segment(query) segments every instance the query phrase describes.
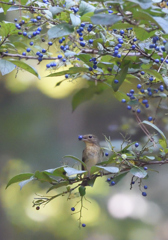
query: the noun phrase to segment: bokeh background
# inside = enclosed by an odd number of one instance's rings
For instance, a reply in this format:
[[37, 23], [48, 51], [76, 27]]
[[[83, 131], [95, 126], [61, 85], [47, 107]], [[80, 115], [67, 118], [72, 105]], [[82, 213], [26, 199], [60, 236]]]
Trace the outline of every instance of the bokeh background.
[[[149, 172], [149, 178], [143, 182], [149, 187], [146, 198], [142, 197], [137, 184], [130, 190], [131, 174], [113, 187], [109, 187], [105, 177], [97, 180], [93, 188], [87, 188], [87, 198], [91, 203], [85, 200], [84, 205], [89, 210], [84, 210], [82, 221], [88, 227], [78, 229], [78, 214], [72, 215], [71, 209], [79, 199], [75, 198], [67, 201], [66, 196], [56, 199], [38, 211], [32, 207], [32, 202], [35, 197], [46, 194], [47, 185], [34, 182], [28, 184], [20, 191], [18, 184], [14, 184], [5, 190], [8, 180], [16, 174], [54, 168], [65, 163], [77, 168], [77, 163], [69, 159], [63, 159], [63, 155], [74, 155], [81, 158], [84, 143], [78, 141], [78, 135], [90, 133], [96, 134], [104, 145], [104, 135], [111, 138], [114, 146], [118, 149], [122, 141], [121, 133], [130, 136], [131, 140], [142, 141], [145, 137], [133, 115], [127, 111], [125, 105], [117, 101], [113, 96], [110, 88], [103, 93], [82, 104], [73, 113], [71, 103], [74, 94], [82, 87], [86, 87], [86, 80], [78, 79], [72, 82], [66, 82], [55, 88], [55, 84], [62, 78], [45, 78], [48, 73], [45, 66], [47, 62], [41, 62], [39, 66], [34, 60], [28, 62], [40, 72], [41, 80], [25, 72], [16, 70], [6, 76], [0, 78], [0, 204], [0, 225], [1, 239], [10, 240], [35, 240], [39, 239], [62, 240], [72, 239], [97, 240], [168, 240], [168, 194], [167, 175], [168, 169], [167, 165], [152, 167], [159, 170], [159, 174], [153, 171]], [[15, 11], [9, 13], [5, 16], [1, 14], [1, 19], [12, 21], [19, 13]], [[162, 119], [157, 122], [158, 126], [165, 131], [167, 122], [167, 117], [163, 115]], [[125, 92], [136, 86], [136, 81], [122, 87]], [[53, 46], [53, 53], [56, 53], [57, 46]], [[141, 115], [142, 121], [146, 117], [145, 113]], [[60, 191], [49, 192], [55, 194]], [[153, 111], [149, 109], [148, 115]], [[44, 43], [38, 43], [45, 47]]]

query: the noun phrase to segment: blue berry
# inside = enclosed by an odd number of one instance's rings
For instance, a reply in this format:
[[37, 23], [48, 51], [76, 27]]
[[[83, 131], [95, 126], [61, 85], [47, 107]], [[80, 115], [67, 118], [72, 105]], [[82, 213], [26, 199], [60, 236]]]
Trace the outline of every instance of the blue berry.
[[111, 180], [111, 178], [107, 178], [107, 182], [110, 182]]
[[40, 52], [39, 57], [43, 57], [43, 54], [41, 53]]
[[135, 142], [135, 147], [138, 147], [139, 145], [138, 141], [136, 144]]
[[62, 37], [62, 40], [65, 41], [65, 37]]
[[71, 211], [75, 211], [75, 208], [73, 207], [72, 206]]
[[78, 138], [80, 140], [82, 140], [83, 136], [81, 135], [79, 135]]
[[82, 41], [83, 41], [83, 37], [80, 37], [79, 40]]
[[64, 62], [66, 62], [66, 59], [64, 58], [61, 60]]
[[62, 57], [62, 55], [58, 55], [58, 59], [61, 59]]
[[92, 28], [94, 26], [91, 24], [89, 24], [89, 28]]
[[152, 116], [149, 116], [148, 119], [148, 121], [152, 121], [153, 117], [152, 119]]
[[131, 184], [135, 184], [134, 180], [133, 182], [132, 180]]
[[85, 225], [83, 222], [82, 227], [86, 227], [86, 223]]
[[134, 38], [133, 41], [136, 42], [137, 40], [137, 38]]
[[29, 44], [31, 45], [29, 46], [31, 46], [35, 43], [31, 41]]
[[147, 170], [149, 168], [146, 166], [145, 165], [144, 170]]
[[29, 52], [32, 50], [29, 48], [27, 48], [26, 51]]
[[90, 72], [91, 71], [94, 69], [91, 67], [88, 68]]
[[46, 67], [49, 68], [52, 66], [50, 64], [46, 64]]
[[42, 28], [40, 27], [38, 27], [37, 30], [41, 32]]
[[89, 42], [91, 45], [93, 43], [93, 39], [89, 39], [88, 43]]
[[149, 80], [152, 81], [153, 81], [153, 77], [150, 77]]
[[27, 36], [27, 32], [23, 32], [23, 36]]
[[155, 59], [155, 62], [158, 63], [159, 63], [159, 59]]
[[36, 18], [37, 20], [41, 20], [41, 16], [37, 16]]
[[122, 47], [122, 44], [118, 43], [120, 44], [116, 45], [120, 48]]
[[144, 185], [144, 189], [148, 189], [148, 186]]
[[81, 23], [81, 27], [85, 27], [85, 23]]
[[122, 99], [122, 103], [126, 103], [126, 100], [124, 99]]
[[85, 46], [85, 42], [80, 42], [80, 44], [83, 48]]
[[146, 73], [143, 71], [141, 71], [141, 75], [144, 75]]
[[48, 42], [48, 45], [51, 46], [53, 44], [50, 40], [50, 42]]
[[137, 87], [139, 89], [143, 86], [140, 84], [138, 84]]
[[113, 13], [113, 11], [112, 10], [108, 10], [109, 13]]
[[116, 184], [115, 181], [111, 181], [111, 185], [114, 186]]
[[80, 31], [79, 36], [83, 36], [83, 33], [81, 32]]
[[91, 28], [87, 28], [87, 31], [90, 32], [93, 30]]
[[46, 49], [42, 49], [42, 53], [46, 53]]
[[142, 111], [139, 109], [137, 109], [137, 113], [140, 113]]
[[148, 108], [149, 108], [149, 104], [146, 104], [145, 107]]
[[144, 104], [147, 104], [149, 102], [147, 101], [149, 100], [146, 99], [142, 100], [143, 105]]
[[69, 75], [67, 74], [65, 74], [65, 78], [69, 78]]
[[128, 105], [127, 108], [129, 110], [131, 110], [131, 106]]
[[109, 156], [108, 151], [107, 153], [106, 151], [105, 156]]
[[23, 52], [22, 55], [25, 56], [26, 56], [26, 52]]
[[146, 197], [147, 195], [147, 193], [146, 192], [142, 192], [142, 196]]
[[124, 34], [124, 30], [120, 30], [120, 34]]
[[134, 45], [133, 44], [131, 48], [134, 50], [136, 46]]
[[115, 84], [118, 84], [119, 82], [116, 78], [114, 81]]
[[41, 53], [38, 51], [37, 50], [36, 55], [39, 55]]
[[143, 93], [144, 93], [144, 89], [141, 89], [140, 92]]
[[63, 41], [62, 39], [59, 39], [59, 40], [60, 45]]
[[132, 95], [134, 93], [134, 89], [131, 89], [130, 92]]
[[38, 59], [39, 63], [40, 62], [43, 60], [40, 56]]

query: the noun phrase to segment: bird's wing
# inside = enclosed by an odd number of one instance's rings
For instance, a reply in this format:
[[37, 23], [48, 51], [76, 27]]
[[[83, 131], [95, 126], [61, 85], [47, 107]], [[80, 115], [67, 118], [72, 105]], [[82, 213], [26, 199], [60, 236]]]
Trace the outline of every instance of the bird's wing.
[[[85, 150], [84, 148], [82, 155], [82, 161], [85, 162], [84, 160], [85, 160], [84, 156], [84, 152]], [[83, 169], [81, 170], [86, 170], [83, 165], [83, 163], [81, 167]]]

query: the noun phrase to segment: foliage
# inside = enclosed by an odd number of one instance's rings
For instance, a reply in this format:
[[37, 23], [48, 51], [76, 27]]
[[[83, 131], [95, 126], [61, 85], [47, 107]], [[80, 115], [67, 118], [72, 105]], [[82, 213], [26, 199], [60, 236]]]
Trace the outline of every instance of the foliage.
[[[155, 125], [155, 116], [149, 116], [147, 121], [141, 121], [139, 116], [141, 109], [148, 110], [149, 105], [153, 107], [155, 114], [162, 106], [166, 107], [168, 82], [167, 78], [168, 70], [168, 35], [166, 21], [167, 2], [139, 1], [135, 0], [125, 1], [75, 1], [71, 0], [61, 1], [51, 0], [35, 1], [21, 0], [17, 2], [3, 0], [0, 4], [5, 14], [9, 11], [19, 10], [22, 17], [11, 22], [2, 21], [0, 27], [0, 34], [1, 38], [0, 45], [0, 70], [2, 75], [21, 69], [34, 75], [40, 79], [40, 75], [36, 69], [28, 64], [28, 60], [33, 59], [39, 64], [43, 61], [51, 61], [45, 65], [48, 72], [47, 77], [65, 76], [65, 79], [57, 83], [56, 88], [64, 81], [73, 81], [81, 77], [87, 80], [88, 87], [81, 89], [73, 96], [72, 103], [73, 111], [84, 101], [90, 100], [96, 94], [100, 94], [110, 88], [117, 99], [127, 105], [127, 109], [133, 112], [140, 127], [147, 136], [148, 140], [141, 148], [138, 143], [131, 142], [124, 136], [120, 151], [115, 151], [109, 139], [105, 137], [108, 145], [108, 153], [104, 161], [91, 168], [91, 177], [88, 177], [86, 172], [67, 166], [30, 173], [25, 173], [15, 176], [8, 182], [7, 187], [14, 183], [19, 182], [20, 188], [32, 181], [46, 182], [50, 185], [47, 191], [64, 187], [59, 194], [51, 196], [42, 196], [34, 200], [33, 204], [38, 210], [40, 205], [45, 205], [57, 197], [67, 195], [69, 199], [79, 196], [81, 205], [79, 221], [80, 226], [86, 224], [81, 224], [82, 210], [86, 193], [86, 188], [93, 185], [97, 178], [105, 175], [110, 176], [107, 180], [109, 186], [115, 185], [130, 172], [132, 174], [131, 187], [138, 180], [140, 189], [144, 178], [148, 178], [147, 165], [156, 164], [164, 164], [168, 162], [167, 156], [168, 151], [166, 134]], [[133, 80], [137, 81], [137, 90], [132, 89], [128, 94], [120, 90], [124, 83], [131, 84]], [[57, 56], [51, 51], [51, 46], [59, 46], [59, 51]], [[146, 125], [158, 133], [157, 137], [149, 132]], [[69, 66], [69, 70], [63, 71], [59, 69], [63, 66]], [[73, 156], [68, 156], [81, 163], [85, 165], [81, 160]], [[161, 148], [154, 154], [156, 145]], [[154, 103], [155, 99], [158, 103], [156, 107]], [[77, 194], [73, 192], [78, 189]], [[146, 193], [142, 192], [143, 197]]]

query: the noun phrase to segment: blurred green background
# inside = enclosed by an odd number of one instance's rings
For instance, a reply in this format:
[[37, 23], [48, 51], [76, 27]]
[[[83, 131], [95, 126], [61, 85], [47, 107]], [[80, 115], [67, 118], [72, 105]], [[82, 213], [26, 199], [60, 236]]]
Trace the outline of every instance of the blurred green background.
[[[33, 61], [28, 62], [38, 70], [42, 79], [37, 79], [32, 75], [21, 71], [12, 73], [0, 79], [0, 176], [1, 180], [0, 195], [0, 223], [1, 239], [19, 240], [56, 239], [65, 240], [69, 239], [100, 240], [168, 240], [168, 196], [167, 177], [168, 165], [157, 167], [161, 173], [149, 172], [150, 179], [143, 181], [149, 187], [146, 198], [142, 197], [137, 183], [130, 192], [131, 174], [114, 187], [109, 187], [105, 177], [97, 180], [93, 188], [87, 188], [87, 198], [91, 203], [85, 200], [84, 205], [89, 210], [84, 210], [82, 221], [88, 226], [79, 230], [78, 226], [78, 214], [72, 215], [71, 209], [79, 199], [75, 198], [67, 201], [66, 197], [60, 197], [38, 211], [32, 207], [32, 202], [36, 194], [45, 195], [47, 185], [34, 182], [26, 185], [21, 192], [17, 183], [4, 190], [8, 180], [15, 175], [24, 172], [33, 172], [56, 167], [66, 163], [77, 168], [76, 161], [62, 159], [64, 155], [74, 155], [81, 158], [84, 143], [78, 141], [78, 134], [96, 133], [100, 140], [105, 140], [103, 135], [110, 136], [116, 149], [120, 146], [122, 139], [120, 133], [129, 134], [132, 140], [141, 141], [145, 135], [139, 128], [134, 116], [127, 111], [124, 105], [120, 103], [114, 98], [110, 89], [101, 94], [96, 96], [91, 100], [82, 104], [73, 112], [71, 106], [72, 96], [82, 87], [86, 87], [86, 81], [82, 79], [63, 83], [58, 88], [54, 86], [62, 78], [44, 78], [48, 73], [45, 69], [46, 61], [39, 64]], [[18, 12], [11, 12], [4, 17], [1, 13], [1, 20], [5, 18], [9, 21], [13, 21]], [[122, 88], [127, 92], [137, 84], [133, 83]], [[163, 118], [158, 123], [161, 127], [164, 121], [167, 125], [167, 119]], [[57, 190], [49, 193], [56, 194]], [[52, 51], [56, 53], [55, 46]]]

